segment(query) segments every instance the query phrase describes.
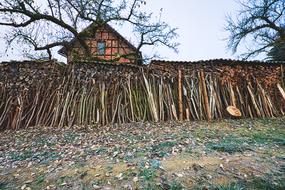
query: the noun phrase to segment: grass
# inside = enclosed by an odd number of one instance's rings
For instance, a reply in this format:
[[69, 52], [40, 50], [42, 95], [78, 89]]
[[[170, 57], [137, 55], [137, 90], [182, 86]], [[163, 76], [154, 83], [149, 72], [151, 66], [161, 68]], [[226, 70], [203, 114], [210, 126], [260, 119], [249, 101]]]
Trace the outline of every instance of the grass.
[[229, 184], [217, 186], [215, 189], [216, 190], [245, 190], [245, 188], [241, 185], [237, 183], [229, 183]]
[[6, 188], [7, 186], [6, 187], [7, 183], [3, 182], [0, 182], [0, 190], [4, 190], [8, 188]]
[[13, 152], [11, 152], [9, 156], [10, 156], [13, 161], [19, 161], [26, 160], [33, 157], [33, 152], [29, 149], [24, 151], [20, 154]]
[[144, 168], [140, 170], [139, 175], [141, 177], [145, 180], [148, 181], [154, 181], [157, 175], [156, 176], [156, 171], [154, 169], [150, 168], [146, 169], [148, 168]]
[[183, 189], [183, 185], [180, 183], [176, 181], [172, 181], [170, 184], [170, 185], [169, 189], [172, 190], [182, 190]]
[[45, 175], [40, 175], [36, 178], [35, 182], [38, 184], [42, 183], [42, 181], [43, 183], [45, 179]]
[[226, 152], [231, 154], [234, 153], [238, 152], [242, 152], [249, 149], [249, 146], [247, 142], [246, 143], [246, 139], [232, 135], [228, 135], [219, 141], [215, 142], [210, 142], [206, 144], [206, 147], [210, 149], [222, 152]]
[[266, 176], [260, 177], [256, 177], [251, 180], [250, 181], [245, 183], [245, 185], [246, 189], [261, 190], [284, 190], [285, 185], [284, 178], [283, 180], [273, 181], [272, 178], [273, 178], [272, 174], [267, 174]]
[[166, 142], [162, 142], [158, 144], [153, 145], [151, 148], [152, 155], [153, 154], [158, 155], [160, 157], [164, 157], [168, 155], [169, 155], [170, 152], [175, 145], [177, 145], [177, 142], [175, 141], [164, 141]]
[[198, 190], [206, 190], [204, 189], [211, 190], [246, 190], [244, 186], [240, 183], [234, 182], [230, 183], [221, 185], [214, 185], [212, 184], [208, 186], [199, 185], [193, 188], [193, 189]]
[[226, 184], [220, 185], [216, 185], [212, 184], [207, 187], [205, 184], [205, 186], [201, 185], [195, 187], [194, 189], [198, 190], [202, 190], [206, 189], [211, 190], [248, 190], [246, 189], [255, 190], [283, 190], [285, 186], [285, 184], [283, 181], [273, 182], [270, 177], [269, 175], [268, 178], [262, 177], [255, 177], [249, 181], [239, 181], [233, 182]]
[[107, 152], [109, 150], [105, 147], [100, 147], [96, 149], [95, 152], [98, 156], [99, 155]]
[[251, 133], [250, 134], [249, 136], [251, 137], [252, 141], [258, 144], [274, 143], [275, 144], [283, 146], [285, 145], [285, 133], [280, 133], [280, 131], [273, 128], [268, 128], [267, 130], [263, 131], [255, 131]]
[[[97, 131], [77, 133], [71, 129], [66, 131], [58, 131], [54, 133], [49, 129], [45, 131], [38, 130], [21, 132], [16, 136], [11, 134], [8, 138], [0, 139], [0, 143], [7, 145], [0, 157], [5, 164], [0, 170], [0, 189], [15, 189], [31, 178], [31, 172], [33, 172], [33, 182], [28, 185], [33, 189], [41, 189], [49, 185], [53, 185], [59, 188], [68, 188], [83, 187], [90, 190], [96, 185], [103, 188], [112, 187], [116, 189], [123, 189], [126, 184], [131, 185], [133, 189], [163, 190], [200, 189], [218, 190], [265, 189], [285, 189], [284, 178], [285, 168], [284, 164], [285, 118], [277, 118], [275, 119], [249, 120], [225, 120], [211, 123], [205, 122], [173, 123], [160, 125], [150, 124], [154, 126], [146, 129], [142, 127], [136, 127], [136, 123], [129, 125], [111, 128], [97, 140]], [[50, 169], [61, 167], [59, 171], [51, 169], [52, 173], [44, 173]], [[9, 170], [6, 165], [16, 165], [13, 169]], [[25, 168], [28, 162], [33, 162], [29, 168]], [[28, 135], [36, 133], [35, 138]], [[5, 176], [1, 180], [2, 172]], [[14, 177], [15, 172], [19, 178]]]
[[64, 142], [67, 143], [72, 144], [77, 142], [77, 139], [78, 135], [74, 133], [68, 132], [64, 134]]

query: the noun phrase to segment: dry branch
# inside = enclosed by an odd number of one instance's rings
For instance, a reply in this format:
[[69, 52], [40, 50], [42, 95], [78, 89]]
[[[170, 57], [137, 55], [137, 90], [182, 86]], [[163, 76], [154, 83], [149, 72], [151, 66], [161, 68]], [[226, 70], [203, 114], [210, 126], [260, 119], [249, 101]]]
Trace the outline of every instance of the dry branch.
[[109, 123], [119, 123], [145, 121], [162, 121], [184, 119], [190, 120], [217, 119], [230, 117], [225, 109], [229, 106], [234, 106], [240, 110], [242, 117], [272, 117], [285, 115], [285, 95], [282, 83], [284, 76], [281, 63], [273, 65], [258, 64], [254, 65], [237, 63], [227, 64], [218, 60], [214, 63], [184, 64], [159, 64], [148, 67], [144, 66], [95, 63], [83, 62], [71, 65], [61, 65], [55, 62], [34, 62], [6, 63], [0, 64], [0, 129], [19, 129], [31, 126], [50, 126], [59, 127], [77, 125], [105, 125]]

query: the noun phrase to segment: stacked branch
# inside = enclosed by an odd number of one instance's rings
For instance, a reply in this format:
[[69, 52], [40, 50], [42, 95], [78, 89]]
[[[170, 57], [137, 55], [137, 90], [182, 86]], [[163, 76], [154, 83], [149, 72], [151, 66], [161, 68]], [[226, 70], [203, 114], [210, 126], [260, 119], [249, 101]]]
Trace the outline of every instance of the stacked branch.
[[54, 62], [43, 62], [37, 63], [1, 64], [0, 69], [0, 129], [11, 129], [15, 130], [35, 126], [45, 126], [60, 127], [78, 125], [104, 125], [112, 123], [122, 123], [144, 121], [151, 121], [155, 122], [173, 120], [210, 120], [230, 117], [226, 110], [227, 106], [233, 106], [241, 110], [242, 117], [275, 117], [285, 115], [284, 80], [284, 70], [281, 69], [281, 65], [272, 66], [238, 65], [215, 65], [209, 64], [189, 65], [172, 65], [166, 66], [162, 69], [151, 67], [128, 65], [79, 63], [67, 66], [58, 64]]

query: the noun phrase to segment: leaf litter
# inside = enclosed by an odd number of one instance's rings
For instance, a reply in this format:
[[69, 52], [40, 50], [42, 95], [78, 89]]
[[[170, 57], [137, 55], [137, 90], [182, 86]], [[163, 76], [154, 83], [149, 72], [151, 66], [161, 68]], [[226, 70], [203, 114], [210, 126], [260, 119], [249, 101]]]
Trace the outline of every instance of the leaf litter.
[[285, 118], [274, 118], [276, 119], [236, 120], [224, 120], [211, 123], [203, 122], [192, 122], [140, 123], [133, 123], [121, 125], [111, 125], [99, 128], [92, 126], [75, 126], [71, 128], [49, 128], [39, 126], [25, 130], [15, 131], [5, 131], [1, 133], [0, 144], [0, 189], [134, 189], [224, 189], [228, 187], [258, 189], [271, 187], [275, 189], [284, 189], [285, 153], [284, 147], [285, 131]]

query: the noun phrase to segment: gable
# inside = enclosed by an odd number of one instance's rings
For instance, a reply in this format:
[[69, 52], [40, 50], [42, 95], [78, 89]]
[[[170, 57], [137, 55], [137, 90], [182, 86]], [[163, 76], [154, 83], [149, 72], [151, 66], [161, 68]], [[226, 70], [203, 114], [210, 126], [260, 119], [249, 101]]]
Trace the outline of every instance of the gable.
[[[105, 56], [112, 56], [115, 54], [121, 54], [136, 53], [138, 52], [136, 47], [135, 47], [119, 33], [109, 25], [107, 24], [100, 28], [95, 31], [94, 29], [93, 31], [93, 24], [92, 24], [84, 30], [79, 34], [84, 36], [84, 39], [86, 43], [90, 49], [91, 55], [95, 54], [98, 50], [98, 42], [104, 42], [106, 43], [106, 47], [108, 50], [106, 51], [107, 55]], [[75, 39], [70, 42], [73, 49], [76, 48], [80, 48], [80, 44]], [[67, 57], [68, 53], [64, 47], [57, 52], [60, 54], [66, 57]]]

